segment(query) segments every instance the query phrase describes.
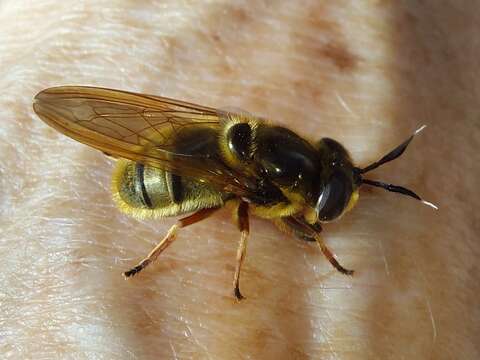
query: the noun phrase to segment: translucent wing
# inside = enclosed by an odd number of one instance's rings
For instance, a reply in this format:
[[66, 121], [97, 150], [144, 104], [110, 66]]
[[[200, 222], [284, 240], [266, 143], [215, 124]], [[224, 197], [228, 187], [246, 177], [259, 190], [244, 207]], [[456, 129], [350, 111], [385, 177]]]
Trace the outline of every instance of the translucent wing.
[[218, 157], [207, 155], [193, 155], [180, 152], [175, 141], [188, 127], [201, 126], [220, 130], [223, 114], [215, 109], [192, 104], [167, 98], [102, 88], [74, 86], [63, 86], [44, 90], [35, 96], [34, 110], [43, 121], [62, 133], [78, 141], [112, 155], [128, 159], [164, 169], [177, 174], [207, 181], [220, 190], [234, 193], [245, 196], [255, 191], [255, 181], [227, 167]]

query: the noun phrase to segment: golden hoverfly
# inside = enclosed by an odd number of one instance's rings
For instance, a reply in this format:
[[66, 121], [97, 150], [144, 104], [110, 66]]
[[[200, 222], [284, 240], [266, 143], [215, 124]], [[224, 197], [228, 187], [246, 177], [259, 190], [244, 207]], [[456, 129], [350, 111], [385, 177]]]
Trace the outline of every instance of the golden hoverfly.
[[210, 216], [228, 202], [235, 206], [235, 220], [241, 233], [233, 284], [235, 298], [243, 299], [239, 287], [240, 271], [245, 257], [249, 228], [249, 214], [269, 219], [283, 231], [303, 239], [316, 242], [327, 259], [341, 273], [350, 275], [354, 272], [341, 266], [320, 237], [322, 223], [336, 220], [355, 206], [360, 185], [371, 185], [412, 197], [434, 207], [407, 188], [363, 178], [365, 173], [400, 156], [414, 137], [423, 127], [378, 161], [364, 168], [355, 167], [346, 149], [334, 139], [323, 138], [315, 142], [308, 141], [287, 128], [274, 125], [263, 119], [249, 115], [232, 113], [168, 98], [103, 88], [76, 86], [64, 86], [46, 89], [36, 95], [33, 107], [38, 116], [46, 123], [69, 137], [118, 159], [113, 178], [113, 197], [120, 209], [130, 215], [139, 218], [187, 215], [172, 226], [160, 243], [137, 265], [123, 274], [127, 277], [137, 274], [156, 259], [174, 240], [180, 228], [196, 223]]

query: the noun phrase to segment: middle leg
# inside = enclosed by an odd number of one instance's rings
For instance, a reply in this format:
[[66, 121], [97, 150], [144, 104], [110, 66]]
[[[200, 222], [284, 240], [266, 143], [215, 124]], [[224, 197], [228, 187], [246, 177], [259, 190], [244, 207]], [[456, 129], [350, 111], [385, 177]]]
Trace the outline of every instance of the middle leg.
[[238, 206], [236, 215], [238, 227], [241, 233], [240, 241], [237, 252], [236, 259], [237, 260], [233, 283], [234, 289], [234, 295], [238, 301], [239, 301], [245, 298], [241, 293], [239, 288], [239, 284], [241, 268], [245, 258], [246, 254], [247, 240], [248, 240], [249, 230], [248, 202], [241, 201]]

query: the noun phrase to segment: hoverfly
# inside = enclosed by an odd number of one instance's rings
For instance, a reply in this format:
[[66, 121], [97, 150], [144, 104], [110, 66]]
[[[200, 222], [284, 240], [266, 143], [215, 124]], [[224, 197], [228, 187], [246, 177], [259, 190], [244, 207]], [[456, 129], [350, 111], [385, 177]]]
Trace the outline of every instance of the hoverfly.
[[67, 136], [118, 159], [112, 182], [114, 200], [122, 211], [137, 218], [154, 218], [183, 215], [148, 255], [134, 267], [123, 274], [127, 277], [134, 276], [154, 261], [175, 239], [179, 229], [196, 223], [210, 216], [227, 203], [232, 203], [235, 208], [235, 220], [241, 233], [237, 254], [233, 285], [235, 298], [243, 299], [239, 286], [241, 268], [245, 258], [249, 228], [249, 213], [270, 220], [283, 231], [302, 239], [316, 242], [327, 259], [341, 274], [352, 275], [353, 271], [342, 267], [320, 237], [322, 224], [339, 218], [355, 206], [361, 185], [375, 186], [412, 197], [434, 207], [407, 188], [363, 178], [364, 174], [402, 155], [413, 138], [423, 127], [378, 161], [364, 168], [354, 166], [347, 150], [337, 141], [327, 138], [311, 143], [287, 128], [274, 125], [264, 119], [244, 114], [237, 114], [167, 98], [102, 88], [75, 86], [47, 88], [35, 96], [33, 107], [38, 116], [46, 123]]

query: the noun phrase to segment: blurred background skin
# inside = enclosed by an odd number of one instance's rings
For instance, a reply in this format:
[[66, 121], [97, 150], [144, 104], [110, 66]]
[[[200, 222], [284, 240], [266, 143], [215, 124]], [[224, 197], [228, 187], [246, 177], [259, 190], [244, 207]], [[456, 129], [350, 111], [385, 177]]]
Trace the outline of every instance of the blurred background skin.
[[[0, 352], [4, 358], [177, 359], [478, 359], [480, 326], [478, 258], [480, 252], [478, 202], [479, 154], [479, 41], [480, 6], [473, 1], [236, 1], [183, 2], [173, 1], [4, 1], [0, 5], [0, 258]], [[331, 268], [315, 246], [282, 234], [267, 221], [253, 219], [242, 281], [246, 301], [236, 304], [230, 292], [238, 235], [227, 210], [184, 231], [153, 267], [128, 282], [120, 275], [148, 252], [175, 220], [135, 221], [115, 210], [109, 191], [112, 162], [102, 154], [70, 140], [44, 125], [31, 111], [32, 96], [45, 87], [69, 84], [95, 85], [169, 96], [210, 106], [240, 108], [275, 120], [315, 139], [327, 136], [343, 142], [359, 166], [369, 164], [406, 138], [422, 123], [429, 126], [412, 144], [403, 157], [369, 176], [407, 186], [440, 206], [438, 213], [412, 200], [374, 188], [362, 191], [358, 207], [337, 223], [325, 226], [324, 237], [344, 266], [357, 270], [353, 278], [343, 276]]]

